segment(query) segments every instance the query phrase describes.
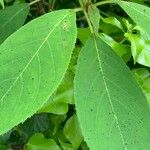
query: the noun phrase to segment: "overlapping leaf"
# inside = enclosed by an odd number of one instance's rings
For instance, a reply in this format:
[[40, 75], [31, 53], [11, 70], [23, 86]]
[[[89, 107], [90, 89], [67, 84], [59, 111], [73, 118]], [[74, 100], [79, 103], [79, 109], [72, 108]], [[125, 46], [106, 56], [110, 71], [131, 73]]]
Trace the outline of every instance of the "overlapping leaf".
[[112, 150], [117, 150], [150, 149], [149, 136], [150, 138], [150, 112], [148, 104], [143, 94], [135, 81], [132, 76], [129, 70], [121, 59], [121, 58], [117, 56], [109, 46], [99, 38], [91, 37], [86, 43], [81, 52], [79, 57], [77, 70], [75, 80], [75, 97], [77, 114], [82, 131], [85, 139], [90, 149], [91, 150], [103, 149]]
[[12, 35], [1, 45], [0, 50], [0, 90], [1, 88], [0, 97], [0, 116], [1, 120], [0, 127], [0, 135], [7, 131], [14, 126], [23, 121], [28, 117], [35, 113], [49, 98], [56, 89], [60, 83], [67, 69], [71, 56], [72, 51], [76, 40], [76, 27], [75, 12], [70, 10], [62, 10], [47, 14], [39, 18], [34, 20], [23, 27]]
[[136, 24], [140, 26], [150, 35], [150, 8], [146, 7], [146, 6], [131, 2], [119, 1], [118, 3], [127, 13], [135, 22]]
[[4, 9], [5, 10], [0, 10], [0, 44], [10, 35], [22, 26], [25, 21], [26, 18], [28, 13], [29, 13], [29, 5], [27, 4], [18, 4], [11, 6]]

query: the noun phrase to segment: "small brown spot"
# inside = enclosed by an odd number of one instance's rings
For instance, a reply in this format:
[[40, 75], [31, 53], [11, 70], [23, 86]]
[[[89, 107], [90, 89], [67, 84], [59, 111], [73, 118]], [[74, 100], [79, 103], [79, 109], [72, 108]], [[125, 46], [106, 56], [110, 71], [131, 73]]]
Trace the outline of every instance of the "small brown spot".
[[69, 20], [64, 20], [62, 25], [63, 29], [63, 30], [68, 32], [71, 26], [71, 24]]

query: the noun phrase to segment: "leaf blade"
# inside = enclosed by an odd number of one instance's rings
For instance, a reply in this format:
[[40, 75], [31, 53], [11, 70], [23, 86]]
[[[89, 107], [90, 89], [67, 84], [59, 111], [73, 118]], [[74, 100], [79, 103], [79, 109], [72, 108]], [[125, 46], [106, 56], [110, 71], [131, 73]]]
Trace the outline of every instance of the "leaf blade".
[[25, 21], [26, 18], [29, 12], [29, 5], [27, 4], [17, 4], [12, 6], [11, 6], [4, 9], [0, 11], [0, 21], [1, 19], [0, 26], [0, 44], [10, 35], [22, 26]]
[[[71, 56], [72, 51], [76, 40], [76, 35], [75, 12], [68, 10], [63, 10], [47, 14], [29, 23], [16, 32], [12, 35], [1, 45], [0, 50], [1, 53], [0, 58], [1, 65], [0, 67], [1, 71], [0, 80], [2, 91], [0, 95], [0, 110], [1, 108], [0, 116], [3, 121], [0, 125], [0, 134], [4, 133], [9, 129], [28, 118], [40, 108], [49, 98], [56, 89], [60, 83], [63, 78], [68, 66]], [[10, 119], [12, 114], [15, 116], [16, 112], [22, 112], [19, 114], [17, 114], [15, 118]], [[38, 27], [41, 30], [37, 31]], [[32, 39], [36, 39], [33, 42]]]
[[123, 8], [125, 12], [126, 10], [126, 12], [133, 20], [137, 24], [140, 26], [150, 35], [150, 29], [149, 31], [150, 21], [150, 8], [147, 7], [143, 5], [131, 2], [130, 2], [121, 1], [117, 3], [122, 7], [122, 10]]
[[[142, 93], [137, 84], [133, 79], [129, 70], [124, 64], [122, 60], [118, 57], [108, 45], [104, 43], [101, 39], [91, 37], [87, 42], [83, 48], [79, 57], [77, 70], [75, 80], [75, 98], [77, 114], [82, 131], [85, 139], [88, 145], [91, 150], [104, 149], [127, 149], [125, 150], [144, 148], [149, 148], [148, 140], [149, 136], [150, 130], [147, 120], [149, 120], [149, 108], [145, 98]], [[134, 109], [132, 108], [134, 105]], [[139, 123], [141, 120], [141, 124]]]

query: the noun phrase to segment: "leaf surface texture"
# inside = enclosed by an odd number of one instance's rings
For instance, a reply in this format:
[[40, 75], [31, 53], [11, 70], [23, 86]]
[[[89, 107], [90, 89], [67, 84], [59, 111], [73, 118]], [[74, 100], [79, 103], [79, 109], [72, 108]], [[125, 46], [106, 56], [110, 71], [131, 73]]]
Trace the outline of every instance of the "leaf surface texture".
[[121, 58], [103, 41], [99, 38], [91, 37], [86, 43], [81, 52], [79, 57], [77, 70], [75, 80], [75, 100], [76, 104], [77, 114], [79, 121], [85, 140], [89, 146], [90, 150], [131, 150], [150, 149], [149, 139], [150, 135], [150, 116], [149, 107], [147, 102], [143, 94], [135, 81], [132, 76], [129, 69], [126, 66]]
[[29, 23], [13, 34], [1, 45], [0, 50], [0, 91], [0, 116], [1, 120], [0, 127], [0, 135], [8, 131], [8, 130], [32, 115], [45, 103], [56, 89], [62, 80], [67, 69], [75, 43], [77, 34], [76, 23], [76, 19], [75, 12], [68, 10], [63, 10], [50, 13], [36, 19]]

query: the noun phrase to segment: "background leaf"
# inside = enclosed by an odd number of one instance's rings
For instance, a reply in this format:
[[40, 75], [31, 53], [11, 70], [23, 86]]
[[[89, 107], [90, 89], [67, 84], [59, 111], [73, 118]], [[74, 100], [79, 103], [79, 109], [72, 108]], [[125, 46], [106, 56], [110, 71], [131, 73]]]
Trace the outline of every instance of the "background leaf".
[[128, 150], [139, 149], [149, 149], [150, 147], [149, 139], [150, 133], [150, 112], [148, 104], [143, 94], [135, 81], [132, 76], [129, 70], [121, 59], [121, 58], [117, 56], [109, 46], [99, 38], [91, 37], [86, 43], [81, 52], [79, 57], [77, 70], [75, 80], [75, 98], [77, 114], [83, 135], [90, 149], [91, 150], [104, 149], [119, 150], [124, 149]]
[[70, 142], [71, 144], [72, 142], [72, 145], [74, 149], [74, 150], [78, 149], [78, 148], [80, 145], [83, 139], [82, 135], [78, 122], [77, 116], [75, 115], [72, 116], [72, 117], [68, 119], [65, 125], [64, 130], [64, 134], [66, 137]]
[[88, 8], [88, 15], [92, 25], [95, 32], [98, 32], [99, 28], [99, 24], [100, 18], [99, 10], [96, 6], [92, 5], [91, 4]]
[[150, 35], [150, 28], [149, 30], [150, 24], [150, 8], [147, 7], [143, 5], [131, 2], [119, 1], [118, 3], [127, 13], [133, 20], [133, 22], [134, 20], [136, 24], [140, 26]]
[[0, 0], [0, 5], [1, 3], [2, 8], [4, 8], [4, 1], [2, 0]]
[[143, 91], [146, 97], [149, 104], [150, 106], [150, 75], [149, 71], [144, 68], [139, 68], [137, 69], [133, 69], [132, 71], [135, 77], [135, 78], [139, 84]]
[[25, 150], [49, 150], [47, 149], [52, 150], [61, 150], [54, 140], [50, 139], [45, 139], [43, 135], [39, 133], [38, 133], [36, 134], [35, 134], [31, 137], [29, 141], [25, 147]]
[[77, 34], [76, 27], [76, 19], [75, 12], [70, 10], [62, 10], [60, 11], [52, 12], [32, 21], [26, 25], [16, 32], [11, 36], [1, 45], [0, 50], [0, 71], [0, 87], [1, 91], [0, 96], [0, 116], [1, 120], [0, 129], [0, 135], [7, 131], [14, 126], [23, 121], [35, 113], [49, 98], [56, 89], [62, 80], [66, 71], [70, 61], [71, 55], [76, 39]]
[[2, 10], [0, 10], [0, 44], [9, 36], [23, 25], [27, 16], [29, 12], [29, 4], [17, 4], [6, 8]]

